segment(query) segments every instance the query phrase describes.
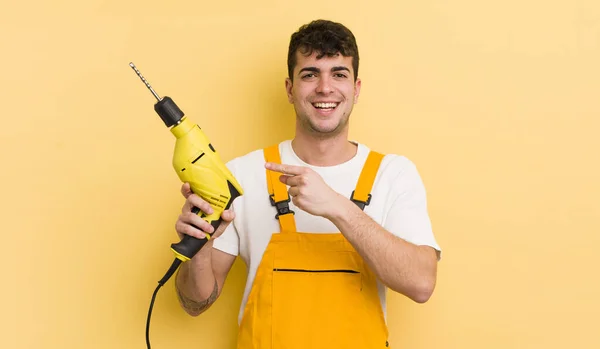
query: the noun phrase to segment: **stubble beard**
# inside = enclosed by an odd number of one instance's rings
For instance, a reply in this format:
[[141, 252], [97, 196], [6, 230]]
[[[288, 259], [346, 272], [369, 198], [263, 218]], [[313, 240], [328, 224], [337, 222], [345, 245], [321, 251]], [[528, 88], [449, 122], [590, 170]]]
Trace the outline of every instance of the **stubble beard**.
[[319, 139], [324, 139], [333, 138], [340, 135], [345, 129], [349, 122], [349, 118], [352, 110], [350, 110], [341, 117], [337, 125], [332, 129], [325, 129], [321, 128], [315, 123], [309, 117], [304, 114], [297, 113], [297, 120], [299, 121], [301, 128], [308, 132], [310, 135], [315, 137]]

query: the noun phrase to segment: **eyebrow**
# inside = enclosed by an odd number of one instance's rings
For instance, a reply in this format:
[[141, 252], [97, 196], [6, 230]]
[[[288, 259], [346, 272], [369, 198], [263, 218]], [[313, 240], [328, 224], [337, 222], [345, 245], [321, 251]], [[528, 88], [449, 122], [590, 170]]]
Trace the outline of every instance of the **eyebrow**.
[[[299, 72], [299, 74], [305, 71], [314, 72], [315, 72], [319, 73], [320, 71], [321, 70], [315, 67], [303, 67]], [[344, 66], [336, 66], [331, 69], [332, 72], [342, 71], [346, 71], [350, 72], [349, 68], [348, 68]]]

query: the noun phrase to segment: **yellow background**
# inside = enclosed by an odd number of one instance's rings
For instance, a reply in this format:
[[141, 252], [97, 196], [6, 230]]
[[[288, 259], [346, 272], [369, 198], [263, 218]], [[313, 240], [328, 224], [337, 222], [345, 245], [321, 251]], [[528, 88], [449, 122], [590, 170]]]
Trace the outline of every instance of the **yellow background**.
[[[599, 348], [600, 283], [597, 250], [600, 240], [600, 117], [600, 3], [594, 0], [564, 1], [264, 1], [48, 1], [4, 2], [0, 14], [2, 125], [0, 129], [2, 268], [0, 299], [0, 348], [145, 348], [145, 322], [151, 294], [173, 257], [168, 245], [177, 239], [173, 227], [183, 201], [177, 177], [170, 166], [174, 139], [153, 110], [154, 99], [127, 64], [132, 60], [161, 95], [168, 95], [203, 128], [225, 161], [293, 135], [294, 115], [284, 93], [288, 37], [300, 25], [318, 17], [345, 22], [357, 35], [361, 56], [362, 95], [351, 120], [351, 136], [383, 152], [403, 153], [417, 164], [428, 191], [430, 213], [437, 238], [444, 250], [436, 292], [428, 304], [418, 305], [390, 293], [388, 310], [392, 345], [397, 348]], [[234, 348], [238, 308], [244, 282], [244, 265], [238, 259], [219, 302], [200, 318], [190, 318], [178, 306], [171, 281], [158, 295], [151, 323], [152, 348]]]

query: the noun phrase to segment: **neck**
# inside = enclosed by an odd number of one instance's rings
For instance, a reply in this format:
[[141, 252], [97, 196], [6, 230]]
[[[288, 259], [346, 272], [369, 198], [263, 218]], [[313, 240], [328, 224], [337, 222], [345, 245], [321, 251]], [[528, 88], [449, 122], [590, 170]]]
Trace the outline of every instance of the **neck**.
[[346, 162], [356, 155], [357, 149], [357, 145], [349, 142], [346, 135], [342, 133], [336, 136], [329, 138], [323, 138], [315, 139], [315, 137], [310, 137], [297, 133], [292, 142], [292, 148], [298, 157], [303, 161], [314, 166], [334, 166]]

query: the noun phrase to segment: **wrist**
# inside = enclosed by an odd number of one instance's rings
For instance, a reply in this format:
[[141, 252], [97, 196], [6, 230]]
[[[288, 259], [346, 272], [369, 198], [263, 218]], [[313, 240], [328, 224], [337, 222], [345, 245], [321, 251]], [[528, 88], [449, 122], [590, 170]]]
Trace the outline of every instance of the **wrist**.
[[208, 240], [204, 246], [193, 256], [189, 262], [192, 264], [193, 268], [199, 270], [209, 268], [212, 257], [213, 239]]
[[333, 222], [337, 226], [341, 222], [345, 220], [348, 215], [351, 211], [352, 207], [349, 205], [352, 204], [353, 206], [353, 203], [345, 197], [341, 195], [336, 193], [335, 199], [332, 201], [331, 210], [328, 219]]
[[211, 290], [205, 290], [207, 281], [214, 278], [214, 275], [212, 269], [212, 253], [213, 243], [211, 238], [201, 249], [189, 261], [182, 264], [180, 272], [185, 273], [182, 280], [184, 285], [185, 292], [190, 299], [201, 300], [205, 298], [205, 293]]

